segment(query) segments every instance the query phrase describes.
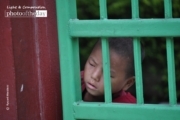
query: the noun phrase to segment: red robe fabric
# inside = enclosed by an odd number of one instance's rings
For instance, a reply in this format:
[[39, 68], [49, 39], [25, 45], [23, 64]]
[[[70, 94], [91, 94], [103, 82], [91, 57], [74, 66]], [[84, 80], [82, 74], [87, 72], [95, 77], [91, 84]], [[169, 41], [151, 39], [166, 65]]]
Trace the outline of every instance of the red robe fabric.
[[[136, 103], [136, 98], [132, 95], [131, 94], [131, 93], [123, 91], [121, 91], [112, 95], [113, 98], [112, 99], [113, 102], [118, 103]], [[81, 78], [82, 92], [86, 91], [85, 85], [84, 82], [84, 78], [83, 80], [84, 76], [84, 72], [82, 70], [81, 74]]]

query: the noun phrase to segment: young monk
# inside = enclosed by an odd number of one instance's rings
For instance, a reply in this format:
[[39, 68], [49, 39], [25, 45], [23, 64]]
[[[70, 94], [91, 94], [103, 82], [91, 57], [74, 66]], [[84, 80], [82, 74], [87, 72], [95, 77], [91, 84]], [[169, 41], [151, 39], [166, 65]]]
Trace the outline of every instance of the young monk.
[[[126, 92], [134, 83], [135, 78], [134, 75], [134, 69], [133, 48], [133, 42], [132, 38], [111, 38], [109, 39], [110, 59], [110, 69], [112, 92], [112, 100], [113, 102], [124, 103], [136, 103], [136, 98], [128, 92]], [[101, 45], [101, 41], [98, 41], [92, 51], [85, 65], [84, 71], [82, 73], [81, 71], [82, 84], [82, 88], [83, 92], [82, 96], [84, 101], [99, 102], [103, 102], [104, 100], [104, 86], [103, 81], [104, 83], [103, 76], [103, 69], [102, 56]]]

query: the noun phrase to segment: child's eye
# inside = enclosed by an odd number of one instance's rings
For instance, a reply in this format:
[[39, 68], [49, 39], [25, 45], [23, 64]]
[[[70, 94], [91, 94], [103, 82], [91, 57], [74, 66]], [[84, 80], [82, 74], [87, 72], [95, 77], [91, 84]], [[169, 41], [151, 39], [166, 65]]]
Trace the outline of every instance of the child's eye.
[[90, 66], [93, 66], [94, 68], [95, 65], [89, 62]]
[[111, 75], [110, 77], [113, 78], [115, 77]]
[[110, 73], [110, 77], [113, 78], [114, 78], [114, 74]]

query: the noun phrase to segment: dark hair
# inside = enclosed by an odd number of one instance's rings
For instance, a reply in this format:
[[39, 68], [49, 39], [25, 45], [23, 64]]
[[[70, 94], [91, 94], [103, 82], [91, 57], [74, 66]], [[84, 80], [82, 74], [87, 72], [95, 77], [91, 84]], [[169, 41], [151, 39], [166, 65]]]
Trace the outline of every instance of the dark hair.
[[[114, 38], [110, 38], [108, 39], [109, 41], [109, 46], [110, 50], [113, 50], [114, 51], [119, 55], [123, 57], [128, 58], [127, 61], [128, 59], [127, 63], [128, 62], [126, 70], [126, 75], [127, 79], [129, 77], [131, 77], [135, 75], [134, 68], [134, 54], [133, 50], [134, 52], [133, 47], [133, 38], [127, 37], [120, 37], [122, 38], [118, 37], [119, 38], [115, 37]], [[141, 53], [142, 62], [144, 58], [144, 52], [142, 47], [141, 50], [142, 55]], [[100, 43], [99, 41], [98, 44]]]

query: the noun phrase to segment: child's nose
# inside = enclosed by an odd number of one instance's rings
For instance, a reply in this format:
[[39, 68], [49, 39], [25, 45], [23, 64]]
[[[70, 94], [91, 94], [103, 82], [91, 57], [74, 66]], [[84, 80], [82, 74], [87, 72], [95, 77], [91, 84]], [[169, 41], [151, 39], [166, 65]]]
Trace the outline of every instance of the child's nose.
[[97, 82], [99, 82], [101, 77], [101, 69], [95, 69], [92, 73], [91, 78], [95, 80]]

